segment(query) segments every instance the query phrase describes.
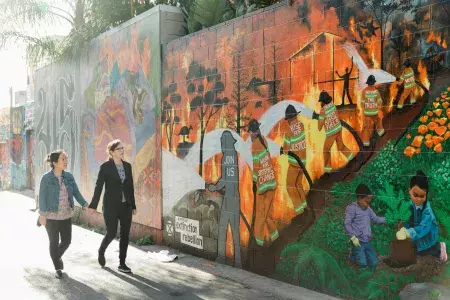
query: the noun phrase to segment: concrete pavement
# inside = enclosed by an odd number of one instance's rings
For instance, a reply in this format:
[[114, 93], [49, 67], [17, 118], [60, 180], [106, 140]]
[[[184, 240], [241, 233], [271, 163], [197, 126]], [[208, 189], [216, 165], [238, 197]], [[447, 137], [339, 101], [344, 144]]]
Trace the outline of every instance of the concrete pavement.
[[174, 262], [162, 263], [147, 258], [146, 251], [157, 251], [168, 248], [159, 246], [129, 247], [127, 263], [134, 273], [130, 275], [117, 272], [118, 258], [118, 240], [113, 241], [106, 253], [107, 266], [103, 269], [97, 264], [97, 249], [102, 239], [101, 235], [74, 225], [72, 243], [64, 257], [65, 270], [63, 280], [55, 279], [53, 268], [48, 251], [48, 238], [44, 228], [36, 226], [37, 214], [30, 211], [34, 206], [34, 200], [23, 193], [0, 191], [0, 211], [2, 212], [0, 220], [0, 236], [2, 240], [0, 248], [0, 256], [3, 260], [0, 282], [1, 299], [159, 299], [303, 299], [335, 299], [330, 297], [254, 274], [249, 272], [180, 253], [170, 248], [170, 252], [179, 254], [180, 258]]

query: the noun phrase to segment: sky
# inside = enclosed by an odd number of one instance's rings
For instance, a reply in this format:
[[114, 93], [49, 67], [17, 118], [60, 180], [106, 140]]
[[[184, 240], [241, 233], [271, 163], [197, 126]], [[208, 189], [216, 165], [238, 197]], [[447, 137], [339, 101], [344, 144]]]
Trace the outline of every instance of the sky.
[[[27, 71], [25, 45], [15, 44], [6, 45], [6, 47], [0, 50], [0, 108], [9, 107], [10, 105], [9, 87], [13, 86], [13, 94], [17, 91], [26, 90], [27, 78]], [[58, 22], [54, 24], [43, 24], [32, 34], [37, 36], [67, 35], [70, 30], [70, 25], [66, 22]], [[53, 0], [49, 0], [52, 4], [56, 4], [58, 7], [68, 9], [67, 3], [64, 3], [65, 0], [60, 0], [56, 2]], [[29, 30], [30, 26], [25, 26], [25, 30]]]

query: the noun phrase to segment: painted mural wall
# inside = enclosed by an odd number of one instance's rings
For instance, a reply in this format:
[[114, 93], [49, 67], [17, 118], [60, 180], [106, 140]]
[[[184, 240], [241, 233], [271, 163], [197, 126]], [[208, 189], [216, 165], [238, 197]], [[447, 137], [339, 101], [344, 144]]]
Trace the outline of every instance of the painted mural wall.
[[9, 152], [10, 128], [10, 108], [2, 108], [0, 111], [0, 188], [4, 189], [8, 189], [10, 186], [10, 156]]
[[[171, 33], [170, 29], [178, 29], [173, 23], [181, 17], [181, 12], [173, 8], [159, 6], [134, 19], [96, 38], [86, 56], [70, 65], [51, 65], [37, 70], [35, 78], [35, 105], [34, 109], [35, 121], [35, 190], [38, 195], [40, 177], [50, 169], [43, 163], [46, 154], [55, 149], [63, 148], [68, 153], [69, 161], [68, 170], [74, 174], [83, 196], [89, 201], [92, 197], [100, 165], [108, 159], [106, 148], [108, 143], [114, 139], [122, 139], [125, 149], [125, 160], [132, 163], [137, 211], [137, 215], [133, 217], [133, 222], [161, 230], [161, 152], [160, 103], [155, 100], [160, 98], [161, 75], [160, 48], [160, 34], [164, 34], [165, 39]], [[101, 203], [97, 211], [102, 212]], [[160, 28], [160, 23], [164, 25], [164, 29]]]
[[26, 188], [26, 134], [24, 129], [25, 111], [23, 106], [12, 108], [11, 117], [12, 118], [11, 123], [10, 150], [11, 159], [10, 162], [10, 168], [11, 188], [21, 190]]
[[82, 111], [80, 118], [80, 137], [79, 144], [81, 178], [80, 183], [83, 194], [91, 198], [100, 165], [107, 159], [106, 146], [112, 140], [117, 138], [122, 140], [125, 150], [125, 160], [132, 163], [136, 202], [138, 214], [133, 220], [138, 223], [161, 229], [161, 160], [159, 103], [155, 100], [159, 98], [160, 74], [159, 17], [154, 14], [113, 32], [106, 33], [94, 41], [90, 56], [81, 64], [81, 95]]
[[34, 176], [35, 172], [34, 167], [34, 159], [35, 142], [34, 110], [34, 102], [25, 105], [24, 108], [25, 113], [24, 122], [24, 128], [26, 136], [26, 187], [29, 189], [34, 189], [35, 180]]
[[75, 178], [79, 178], [80, 174], [79, 160], [80, 126], [81, 96], [79, 77], [79, 67], [75, 64], [61, 66], [51, 65], [37, 70], [35, 74], [35, 93], [34, 115], [35, 133], [34, 162], [35, 195], [39, 194], [40, 177], [50, 169], [45, 162], [47, 154], [57, 149], [64, 149], [68, 156], [68, 171], [74, 174]]
[[[448, 190], [450, 119], [449, 1], [318, 1], [300, 0], [288, 5], [273, 7], [169, 43], [164, 49], [161, 127], [162, 151], [163, 226], [165, 243], [184, 251], [343, 298], [362, 299], [397, 299], [402, 290], [415, 287], [414, 283], [422, 282], [448, 286], [449, 265], [443, 262], [450, 232]], [[426, 213], [419, 215], [412, 199], [417, 199], [416, 189], [410, 190], [410, 180], [419, 169], [428, 175], [429, 186], [420, 201]], [[423, 236], [431, 232], [432, 237], [424, 247]], [[422, 225], [431, 228], [421, 233]]]

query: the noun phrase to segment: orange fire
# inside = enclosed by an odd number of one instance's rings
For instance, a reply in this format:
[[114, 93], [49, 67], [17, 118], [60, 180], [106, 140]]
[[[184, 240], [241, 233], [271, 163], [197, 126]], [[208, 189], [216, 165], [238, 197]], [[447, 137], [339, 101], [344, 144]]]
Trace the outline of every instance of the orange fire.
[[406, 43], [409, 46], [411, 44], [412, 40], [412, 36], [411, 31], [410, 31], [407, 29], [404, 30], [404, 35]]
[[396, 82], [396, 81], [392, 83], [389, 88], [389, 101], [388, 108], [387, 112], [391, 112], [393, 108], [393, 103], [398, 93], [398, 89], [399, 90], [397, 86], [398, 82]]
[[356, 26], [354, 17], [352, 17], [354, 16], [350, 17], [349, 24], [349, 28], [353, 35], [356, 35]]
[[[252, 217], [253, 213], [254, 197], [252, 189], [252, 173], [250, 169], [245, 161], [239, 158], [239, 186], [240, 202], [241, 210], [247, 221], [251, 227]], [[240, 237], [241, 245], [248, 246], [249, 239], [250, 237], [250, 233], [246, 226], [244, 222], [241, 217], [240, 232]]]
[[441, 47], [445, 49], [447, 49], [448, 45], [447, 44], [447, 40], [444, 38], [442, 38], [442, 33], [435, 33], [434, 31], [430, 31], [429, 35], [428, 35], [426, 43], [429, 43], [433, 41], [435, 42]]
[[227, 226], [226, 245], [226, 252], [225, 254], [227, 258], [233, 259], [234, 257], [234, 246], [233, 237], [230, 224], [228, 222]]
[[[418, 66], [419, 76], [419, 80], [428, 90], [430, 86], [430, 80], [429, 82], [427, 70], [422, 61], [423, 60], [419, 60]], [[420, 91], [420, 95], [422, 96], [424, 92], [421, 88]]]

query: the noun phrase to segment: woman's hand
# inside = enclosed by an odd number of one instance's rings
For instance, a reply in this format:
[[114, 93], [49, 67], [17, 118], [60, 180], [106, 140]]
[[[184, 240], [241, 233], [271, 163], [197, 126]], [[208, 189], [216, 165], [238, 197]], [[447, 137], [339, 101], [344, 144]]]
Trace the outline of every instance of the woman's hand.
[[39, 219], [39, 221], [42, 226], [46, 226], [46, 217], [42, 216], [40, 216]]
[[89, 204], [87, 202], [86, 204], [83, 208], [88, 210], [88, 213], [92, 215], [95, 214], [96, 210], [97, 209], [89, 208]]
[[136, 215], [137, 213], [136, 209], [133, 209], [132, 212], [133, 215]]

